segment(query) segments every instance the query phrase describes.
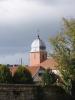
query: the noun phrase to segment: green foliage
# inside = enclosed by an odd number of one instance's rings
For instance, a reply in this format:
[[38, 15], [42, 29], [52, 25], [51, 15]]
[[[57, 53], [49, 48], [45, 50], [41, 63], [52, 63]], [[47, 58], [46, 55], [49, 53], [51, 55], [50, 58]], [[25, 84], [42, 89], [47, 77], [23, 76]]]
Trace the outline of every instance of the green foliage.
[[[62, 75], [63, 81], [64, 79], [64, 84], [68, 86], [72, 84], [71, 83], [71, 82], [68, 81], [71, 80], [75, 80], [74, 77], [75, 79], [75, 19], [72, 19], [68, 20], [64, 18], [63, 17], [64, 25], [63, 30], [58, 34], [56, 34], [58, 35], [52, 38], [50, 38], [50, 42], [53, 47], [53, 51], [54, 51], [52, 56], [55, 58], [58, 63], [58, 68]], [[68, 85], [69, 82], [70, 84]]]
[[44, 85], [48, 86], [56, 82], [57, 78], [55, 74], [49, 70], [46, 70], [44, 74], [43, 75], [43, 79]]
[[19, 66], [17, 70], [16, 71], [16, 72], [13, 77], [13, 82], [19, 84], [29, 84], [33, 83], [33, 80], [30, 72], [29, 71], [29, 70], [22, 66]]
[[0, 83], [12, 83], [12, 75], [8, 67], [4, 65], [0, 65]]

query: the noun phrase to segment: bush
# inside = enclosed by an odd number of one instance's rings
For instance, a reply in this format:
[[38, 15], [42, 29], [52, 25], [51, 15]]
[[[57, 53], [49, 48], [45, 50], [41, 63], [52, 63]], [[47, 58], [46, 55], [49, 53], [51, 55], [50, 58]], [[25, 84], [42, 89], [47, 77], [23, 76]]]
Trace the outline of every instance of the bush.
[[12, 83], [12, 75], [8, 67], [4, 65], [0, 65], [0, 83]]
[[19, 66], [17, 70], [16, 71], [16, 72], [13, 77], [13, 82], [17, 84], [29, 84], [33, 83], [33, 80], [31, 74], [28, 69], [24, 68], [26, 67]]
[[44, 85], [48, 85], [47, 86], [52, 84], [56, 82], [57, 78], [57, 77], [52, 71], [48, 70], [47, 69], [43, 75], [43, 79]]

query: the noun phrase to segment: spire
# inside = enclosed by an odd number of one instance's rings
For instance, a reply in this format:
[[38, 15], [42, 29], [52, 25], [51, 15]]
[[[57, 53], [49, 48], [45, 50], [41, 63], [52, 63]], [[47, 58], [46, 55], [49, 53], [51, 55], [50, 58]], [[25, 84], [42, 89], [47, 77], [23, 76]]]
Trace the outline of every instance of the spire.
[[38, 39], [40, 39], [40, 36], [38, 34]]
[[40, 39], [39, 32], [39, 28], [37, 31], [37, 38]]

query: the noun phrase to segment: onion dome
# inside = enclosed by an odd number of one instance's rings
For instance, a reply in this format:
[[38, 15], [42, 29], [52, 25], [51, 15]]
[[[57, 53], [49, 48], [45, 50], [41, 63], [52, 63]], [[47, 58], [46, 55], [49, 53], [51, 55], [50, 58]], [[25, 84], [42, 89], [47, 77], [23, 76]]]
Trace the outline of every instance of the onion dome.
[[31, 52], [37, 52], [42, 51], [46, 51], [46, 46], [44, 42], [40, 39], [39, 35], [38, 34], [38, 38], [33, 41], [31, 45]]

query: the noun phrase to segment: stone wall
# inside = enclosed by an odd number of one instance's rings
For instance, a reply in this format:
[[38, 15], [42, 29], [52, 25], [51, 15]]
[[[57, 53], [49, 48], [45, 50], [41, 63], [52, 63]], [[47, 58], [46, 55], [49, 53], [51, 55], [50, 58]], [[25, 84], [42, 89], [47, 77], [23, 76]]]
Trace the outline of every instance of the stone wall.
[[60, 87], [54, 86], [53, 86], [46, 88], [48, 87], [43, 88], [39, 86], [34, 85], [30, 85], [18, 84], [0, 84], [0, 100], [71, 100], [70, 98], [66, 93], [65, 95], [64, 89], [63, 91]]
[[2, 86], [0, 83], [0, 100], [36, 100], [37, 98], [37, 86], [33, 85], [20, 85], [22, 84], [18, 85], [20, 84], [16, 85], [18, 84], [13, 85], [9, 84], [11, 85], [7, 84], [6, 86], [6, 84], [2, 84]]
[[44, 96], [45, 94], [44, 100], [72, 100], [72, 97], [64, 91], [61, 87], [55, 86], [51, 86], [49, 87], [45, 87], [43, 91], [44, 91]]

